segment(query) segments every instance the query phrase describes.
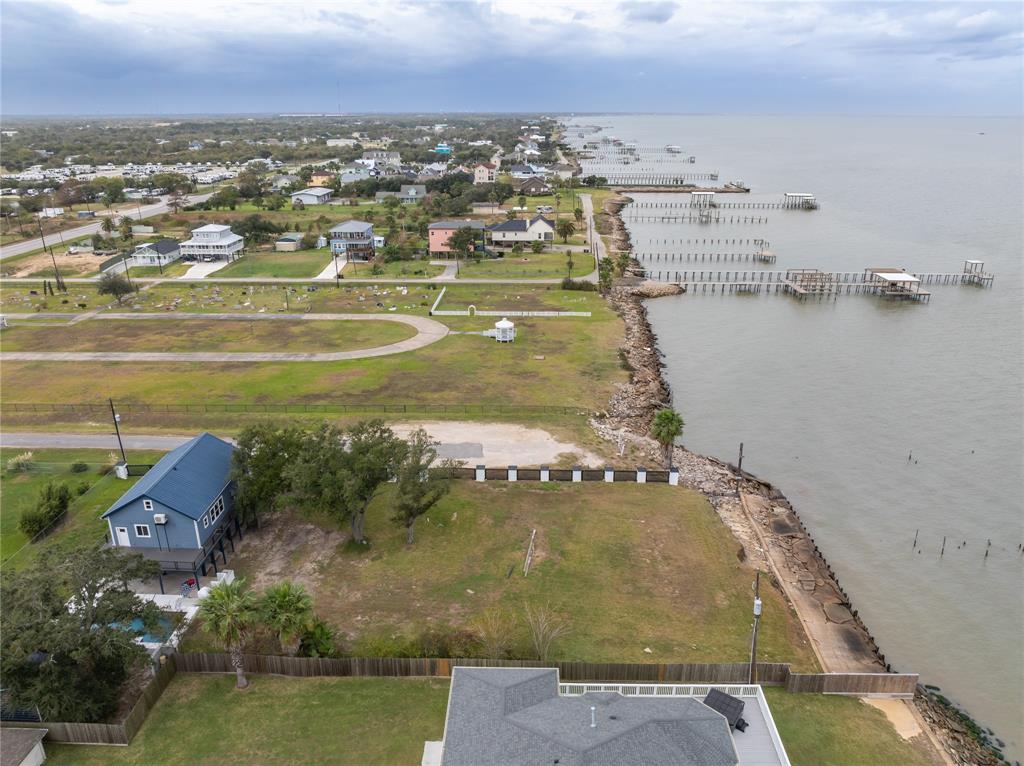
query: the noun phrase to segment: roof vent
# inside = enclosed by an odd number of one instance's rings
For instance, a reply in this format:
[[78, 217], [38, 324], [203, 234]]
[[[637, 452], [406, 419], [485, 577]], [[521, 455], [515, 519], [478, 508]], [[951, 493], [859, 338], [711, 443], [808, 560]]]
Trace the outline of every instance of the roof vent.
[[590, 728], [597, 728], [596, 717], [596, 709], [595, 705], [590, 707], [591, 715], [591, 721]]

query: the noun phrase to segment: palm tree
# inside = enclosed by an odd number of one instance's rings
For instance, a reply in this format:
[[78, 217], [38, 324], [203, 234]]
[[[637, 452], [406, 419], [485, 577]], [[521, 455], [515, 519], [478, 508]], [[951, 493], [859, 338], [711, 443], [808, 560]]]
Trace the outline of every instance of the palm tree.
[[582, 208], [577, 207], [574, 211], [574, 216], [577, 224], [582, 225], [583, 220], [584, 216], [584, 212]]
[[665, 451], [669, 469], [672, 469], [672, 447], [676, 438], [681, 435], [685, 424], [683, 418], [673, 409], [668, 408], [658, 411], [651, 425], [651, 436], [657, 440]]
[[265, 624], [277, 633], [281, 647], [290, 657], [297, 653], [303, 634], [310, 624], [312, 616], [312, 599], [302, 585], [288, 581], [284, 581], [266, 590], [259, 605], [261, 617]]
[[572, 221], [566, 220], [557, 222], [556, 231], [557, 235], [563, 239], [563, 243], [567, 243], [569, 237], [571, 237], [576, 231], [575, 225]]
[[110, 216], [106, 216], [101, 223], [101, 229], [108, 235], [112, 234], [116, 227], [112, 217]]
[[244, 673], [242, 648], [257, 614], [255, 598], [252, 593], [243, 590], [244, 580], [239, 579], [229, 583], [221, 583], [211, 588], [208, 597], [201, 602], [198, 613], [203, 621], [202, 630], [214, 634], [231, 656], [231, 663], [235, 670], [237, 678], [236, 688], [243, 689], [249, 685]]

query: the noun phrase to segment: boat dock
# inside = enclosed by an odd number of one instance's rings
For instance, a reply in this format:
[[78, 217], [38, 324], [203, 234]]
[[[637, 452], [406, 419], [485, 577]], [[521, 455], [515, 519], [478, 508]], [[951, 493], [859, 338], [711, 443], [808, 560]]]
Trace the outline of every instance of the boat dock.
[[752, 216], [724, 215], [716, 209], [708, 207], [695, 212], [675, 215], [643, 215], [627, 212], [623, 218], [624, 222], [639, 223], [661, 223], [684, 224], [695, 223], [704, 224], [709, 223], [742, 224], [768, 224], [768, 216]]
[[680, 285], [686, 293], [783, 293], [802, 299], [810, 297], [837, 297], [844, 294], [871, 294], [886, 298], [928, 302], [932, 294], [921, 287], [929, 284], [991, 286], [995, 276], [982, 271], [982, 266], [969, 266], [967, 261], [964, 272], [933, 272], [911, 273], [899, 268], [885, 267], [872, 267], [860, 272], [827, 272], [817, 269], [792, 269], [781, 271], [688, 270], [684, 271], [647, 270], [647, 278]]

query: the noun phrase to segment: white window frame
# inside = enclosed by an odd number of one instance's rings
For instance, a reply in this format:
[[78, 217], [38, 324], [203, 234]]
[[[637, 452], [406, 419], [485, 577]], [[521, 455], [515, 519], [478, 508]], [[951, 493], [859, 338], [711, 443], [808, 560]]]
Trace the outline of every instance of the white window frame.
[[154, 506], [153, 501], [148, 499], [143, 499], [143, 507], [145, 511], [154, 511]]
[[210, 522], [209, 513], [202, 515], [202, 520], [204, 530], [205, 529], [209, 527]]
[[136, 537], [142, 539], [147, 539], [151, 538], [150, 528], [148, 524], [134, 524], [134, 532]]
[[217, 498], [208, 510], [210, 517], [210, 522], [215, 523], [225, 511], [225, 506], [223, 494]]

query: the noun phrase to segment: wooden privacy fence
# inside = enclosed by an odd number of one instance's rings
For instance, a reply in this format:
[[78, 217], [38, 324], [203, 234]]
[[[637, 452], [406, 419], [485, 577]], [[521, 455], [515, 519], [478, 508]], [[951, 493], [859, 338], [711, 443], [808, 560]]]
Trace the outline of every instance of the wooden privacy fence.
[[113, 724], [66, 722], [10, 722], [2, 725], [23, 728], [42, 728], [47, 729], [46, 741], [79, 744], [128, 745], [142, 726], [148, 715], [178, 670], [174, 655], [167, 657], [166, 664], [160, 667], [131, 710], [122, 722]]
[[[244, 658], [246, 671], [298, 677], [334, 676], [341, 677], [449, 677], [453, 667], [459, 665], [477, 667], [557, 667], [562, 682], [606, 682], [743, 684], [749, 681], [749, 663], [609, 663], [565, 662], [455, 658], [309, 658], [246, 654]], [[757, 684], [784, 686], [789, 692], [860, 695], [912, 696], [918, 683], [918, 674], [868, 673], [830, 673], [808, 674], [791, 673], [789, 663], [757, 663]], [[234, 673], [228, 653], [180, 653], [176, 655], [178, 672]]]
[[900, 696], [913, 697], [920, 677], [916, 674], [876, 673], [834, 673], [806, 674], [790, 673], [785, 683], [788, 692], [851, 695], [871, 695]]

